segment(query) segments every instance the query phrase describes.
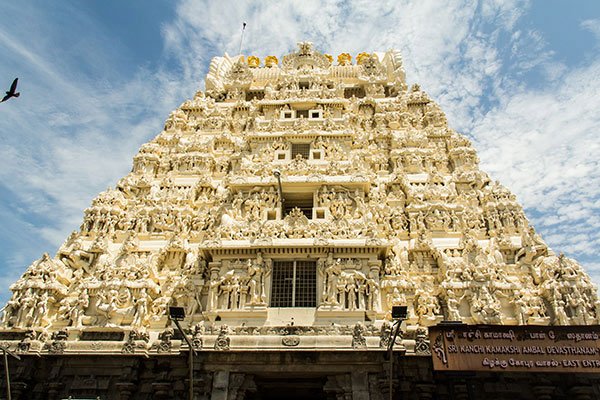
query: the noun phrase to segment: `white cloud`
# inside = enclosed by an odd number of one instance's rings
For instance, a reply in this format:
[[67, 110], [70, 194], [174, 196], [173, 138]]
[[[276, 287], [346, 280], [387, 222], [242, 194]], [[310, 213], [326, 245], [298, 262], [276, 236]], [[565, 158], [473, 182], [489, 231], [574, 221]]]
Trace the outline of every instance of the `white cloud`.
[[[600, 58], [583, 67], [563, 73], [562, 79], [541, 90], [520, 90], [502, 98], [499, 106], [485, 115], [473, 131], [483, 168], [515, 192], [535, 224], [552, 247], [580, 259], [591, 260], [595, 258], [600, 244], [600, 161], [597, 156], [600, 152], [600, 113], [600, 83], [597, 78], [600, 73]], [[599, 281], [600, 275], [596, 270], [595, 280]]]
[[[70, 231], [79, 227], [84, 210], [96, 194], [118, 180], [130, 170], [133, 156], [141, 144], [157, 134], [169, 112], [197, 90], [193, 83], [175, 81], [174, 76], [162, 69], [152, 70], [141, 68], [131, 77], [125, 77], [104, 66], [113, 55], [112, 43], [102, 42], [93, 24], [88, 24], [80, 37], [72, 39], [79, 43], [89, 37], [90, 42], [100, 46], [82, 49], [59, 40], [56, 26], [51, 26], [33, 9], [27, 9], [30, 19], [27, 25], [7, 24], [0, 28], [0, 50], [10, 62], [0, 66], [0, 76], [13, 76], [14, 71], [19, 71], [21, 98], [2, 104], [0, 123], [0, 181], [7, 198], [15, 198], [12, 202], [3, 201], [0, 216], [4, 228], [0, 232], [7, 247], [3, 250], [1, 276], [15, 277], [45, 251], [52, 253]], [[74, 9], [56, 11], [68, 13], [78, 23], [85, 19]], [[88, 75], [82, 73], [83, 63], [98, 65], [87, 70]], [[0, 297], [6, 298], [8, 285], [1, 285]], [[28, 34], [30, 29], [37, 30], [36, 35]], [[38, 22], [31, 27], [32, 19]]]
[[580, 27], [590, 32], [595, 36], [596, 40], [600, 42], [600, 19], [588, 19], [586, 20], [585, 20], [580, 23]]

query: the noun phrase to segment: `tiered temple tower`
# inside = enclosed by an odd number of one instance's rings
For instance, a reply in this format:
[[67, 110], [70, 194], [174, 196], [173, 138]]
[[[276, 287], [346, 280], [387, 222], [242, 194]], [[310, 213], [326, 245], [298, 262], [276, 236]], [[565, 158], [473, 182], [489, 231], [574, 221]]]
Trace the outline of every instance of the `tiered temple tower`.
[[399, 347], [414, 355], [429, 353], [427, 327], [446, 320], [483, 324], [587, 325], [599, 323], [597, 290], [578, 263], [551, 251], [529, 223], [514, 195], [479, 169], [477, 154], [467, 138], [448, 127], [444, 113], [417, 84], [407, 88], [401, 57], [396, 51], [358, 54], [355, 61], [345, 52], [334, 59], [315, 50], [310, 43], [300, 43], [297, 51], [281, 58], [267, 56], [262, 66], [258, 57], [217, 57], [212, 60], [205, 88], [170, 114], [160, 135], [142, 146], [133, 163], [132, 171], [113, 188], [99, 194], [85, 212], [80, 230], [71, 234], [54, 257], [44, 253], [11, 288], [14, 294], [4, 309], [2, 338], [16, 351], [39, 354], [167, 355], [186, 348], [175, 335], [166, 314], [169, 305], [185, 306], [187, 327], [196, 347], [204, 352], [381, 350], [390, 341], [390, 310], [393, 305], [408, 305], [408, 317]]

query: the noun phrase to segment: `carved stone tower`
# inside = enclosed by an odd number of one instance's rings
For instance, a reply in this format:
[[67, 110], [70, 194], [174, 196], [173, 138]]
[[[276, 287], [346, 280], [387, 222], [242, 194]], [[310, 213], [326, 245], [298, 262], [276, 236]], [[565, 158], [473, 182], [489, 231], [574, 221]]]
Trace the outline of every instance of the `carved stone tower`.
[[[269, 55], [262, 64], [257, 57], [216, 57], [211, 63], [204, 92], [199, 92], [170, 115], [161, 134], [141, 147], [134, 159], [132, 171], [113, 188], [101, 193], [85, 211], [80, 231], [72, 233], [53, 258], [44, 253], [11, 288], [14, 294], [4, 309], [3, 330], [8, 345], [24, 353], [130, 355], [178, 354], [183, 343], [175, 337], [166, 314], [168, 305], [185, 306], [185, 324], [197, 347], [211, 354], [224, 351], [360, 350], [362, 355], [386, 346], [390, 336], [390, 310], [393, 305], [408, 305], [408, 318], [401, 344], [408, 354], [428, 353], [426, 328], [447, 319], [466, 323], [560, 325], [598, 323], [598, 296], [588, 276], [575, 261], [553, 253], [531, 227], [514, 195], [479, 169], [478, 158], [468, 139], [449, 128], [443, 111], [417, 85], [407, 88], [401, 57], [396, 51], [358, 54], [355, 63], [346, 52], [334, 59], [315, 50], [310, 43], [300, 43], [297, 51], [281, 59]], [[330, 376], [323, 384], [326, 392], [344, 393], [350, 383]], [[226, 390], [250, 390], [257, 384], [229, 375]], [[376, 379], [365, 374], [363, 389], [375, 393]], [[216, 391], [221, 374], [216, 374], [209, 385]]]

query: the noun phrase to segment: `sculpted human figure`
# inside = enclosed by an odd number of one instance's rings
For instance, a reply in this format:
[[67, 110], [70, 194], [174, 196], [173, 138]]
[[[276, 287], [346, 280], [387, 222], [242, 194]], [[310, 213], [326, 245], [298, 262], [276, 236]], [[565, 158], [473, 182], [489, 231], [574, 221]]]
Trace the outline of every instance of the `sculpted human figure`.
[[527, 300], [523, 294], [516, 296], [514, 302], [516, 313], [517, 325], [523, 325], [527, 323], [529, 316], [529, 307], [527, 303]]
[[42, 322], [44, 321], [47, 316], [48, 310], [49, 296], [47, 291], [43, 291], [38, 297], [36, 303], [35, 310], [33, 314], [33, 319], [31, 323], [32, 326], [42, 326]]
[[140, 327], [145, 325], [149, 299], [145, 287], [139, 291], [140, 292], [134, 303], [134, 316], [133, 320], [131, 324], [134, 327]]
[[419, 316], [429, 318], [433, 318], [440, 313], [440, 308], [439, 303], [436, 296], [435, 296], [427, 292], [423, 290], [417, 293], [417, 304], [416, 311]]
[[236, 276], [232, 276], [229, 280], [229, 289], [228, 287], [229, 297], [228, 308], [235, 309], [239, 308], [239, 302], [240, 292], [241, 286], [239, 282], [239, 278]]
[[523, 264], [528, 265], [532, 264], [535, 258], [546, 253], [547, 247], [546, 245], [539, 235], [537, 234], [531, 225], [528, 230], [523, 233], [521, 241], [522, 241], [522, 248], [516, 253], [515, 258], [518, 264]]
[[345, 291], [347, 294], [347, 308], [351, 311], [355, 310], [356, 308], [357, 292], [358, 288], [357, 287], [356, 282], [353, 276], [349, 276], [346, 278]]
[[197, 272], [198, 260], [198, 250], [197, 248], [195, 249], [189, 250], [186, 254], [184, 262], [184, 267], [183, 265], [184, 270], [188, 271], [192, 273], [196, 273]]
[[337, 279], [337, 284], [335, 292], [334, 291], [336, 300], [337, 299], [339, 306], [343, 309], [344, 309], [349, 306], [347, 301], [348, 297], [346, 293], [346, 289], [347, 281], [346, 277], [341, 274], [340, 275]]
[[255, 261], [248, 260], [248, 268], [247, 273], [249, 278], [248, 285], [248, 296], [249, 300], [248, 304], [254, 305], [261, 304], [265, 304], [266, 298], [264, 291], [263, 267], [264, 265], [262, 254], [259, 252]]
[[59, 251], [58, 257], [64, 264], [74, 270], [82, 268], [88, 272], [87, 269], [91, 264], [94, 258], [94, 253], [88, 252], [83, 249], [83, 244], [80, 238], [78, 238], [73, 241], [73, 243], [63, 251]]
[[110, 320], [117, 308], [117, 303], [118, 291], [115, 289], [111, 289], [106, 292], [102, 292], [99, 294], [97, 307], [96, 308], [99, 313], [103, 318], [100, 323], [106, 326], [110, 321]]
[[570, 325], [570, 321], [565, 310], [565, 301], [561, 300], [556, 300], [556, 299], [552, 301], [552, 304], [555, 316], [556, 322], [560, 325]]
[[32, 318], [35, 304], [35, 298], [31, 288], [29, 288], [20, 299], [19, 304], [15, 326], [20, 327], [28, 326]]
[[367, 278], [364, 274], [357, 272], [357, 278], [355, 279], [357, 287], [358, 304], [358, 308], [364, 310], [368, 309], [369, 300], [369, 296], [367, 284]]
[[446, 292], [446, 302], [448, 313], [448, 321], [459, 321], [461, 320], [459, 311], [460, 301], [452, 289], [448, 289]]
[[201, 299], [201, 295], [200, 291], [196, 286], [192, 280], [188, 280], [185, 287], [186, 297], [187, 295], [186, 305], [187, 303], [186, 311], [186, 315], [191, 316], [195, 315], [197, 313], [202, 311]]
[[19, 310], [20, 302], [20, 291], [15, 291], [10, 299], [7, 303], [2, 309], [3, 314], [2, 321], [2, 325], [6, 327], [10, 326], [12, 319]]
[[83, 289], [74, 305], [70, 310], [69, 315], [72, 325], [76, 327], [81, 327], [84, 314], [85, 311], [89, 305], [89, 297], [87, 289]]
[[369, 277], [366, 281], [366, 294], [367, 292], [366, 308], [369, 310], [379, 310], [379, 297], [380, 293], [379, 288], [379, 284], [376, 278], [377, 273], [373, 271], [369, 272]]
[[170, 296], [163, 295], [153, 300], [151, 307], [152, 314], [151, 319], [159, 319], [166, 315], [167, 307], [171, 300]]
[[326, 265], [325, 272], [325, 282], [323, 295], [324, 301], [327, 304], [336, 305], [340, 304], [337, 298], [339, 275], [341, 272], [341, 260], [339, 259], [335, 262], [331, 262]]

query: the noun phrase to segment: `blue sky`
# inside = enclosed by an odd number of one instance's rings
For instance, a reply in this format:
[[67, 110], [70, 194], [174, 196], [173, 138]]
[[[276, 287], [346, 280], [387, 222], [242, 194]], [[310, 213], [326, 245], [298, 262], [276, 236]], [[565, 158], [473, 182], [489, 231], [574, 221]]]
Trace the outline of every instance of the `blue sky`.
[[159, 133], [168, 113], [201, 88], [211, 56], [237, 53], [242, 21], [248, 22], [243, 53], [261, 56], [287, 54], [301, 40], [312, 40], [320, 50], [333, 54], [383, 51], [395, 47], [402, 52], [409, 83], [418, 83], [442, 106], [453, 128], [469, 136], [479, 152], [482, 168], [513, 191], [525, 208], [528, 217], [552, 248], [580, 260], [598, 284], [600, 275], [600, 141], [600, 1], [466, 1], [454, 0], [319, 2], [310, 0], [245, 2], [241, 1], [51, 1], [0, 2], [0, 86], [8, 87], [17, 76], [22, 97], [0, 104], [0, 300], [7, 300], [9, 287], [34, 259], [46, 252], [53, 254], [72, 229], [77, 229], [93, 197], [129, 172], [133, 157], [140, 145]]

